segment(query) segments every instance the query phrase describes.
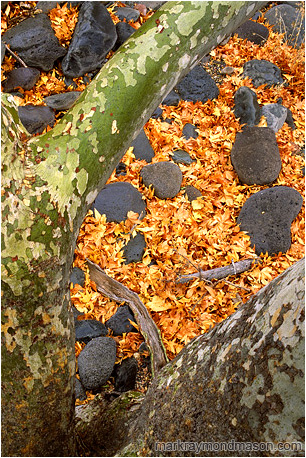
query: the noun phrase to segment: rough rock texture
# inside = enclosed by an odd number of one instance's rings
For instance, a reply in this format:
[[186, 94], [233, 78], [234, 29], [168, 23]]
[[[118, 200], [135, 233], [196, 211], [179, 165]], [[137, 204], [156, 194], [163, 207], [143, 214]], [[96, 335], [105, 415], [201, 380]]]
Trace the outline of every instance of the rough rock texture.
[[7, 79], [3, 83], [3, 92], [11, 92], [17, 89], [18, 86], [25, 90], [29, 90], [33, 88], [40, 76], [40, 72], [38, 69], [29, 67], [21, 67], [13, 69], [7, 76]]
[[284, 253], [291, 247], [291, 224], [298, 214], [301, 208], [303, 202], [303, 198], [295, 189], [284, 186], [277, 186], [257, 192], [249, 197], [243, 206], [236, 222], [240, 225], [240, 229], [248, 233], [251, 239], [251, 244], [255, 246], [256, 254], [267, 253], [271, 256], [280, 252]]
[[184, 127], [182, 133], [183, 135], [186, 139], [187, 141], [189, 138], [193, 138], [196, 139], [198, 136], [199, 135], [197, 131], [197, 127], [190, 123], [186, 123]]
[[114, 376], [115, 380], [115, 391], [123, 392], [131, 390], [135, 388], [138, 365], [136, 360], [132, 355], [132, 357], [124, 359], [121, 364], [115, 366]]
[[177, 106], [181, 99], [180, 95], [174, 90], [171, 90], [167, 95], [162, 102], [162, 104], [169, 106]]
[[273, 25], [273, 30], [279, 33], [285, 33], [284, 38], [290, 45], [294, 47], [298, 47], [304, 42], [305, 36], [305, 20], [302, 12], [300, 8], [296, 8], [288, 4], [283, 4], [275, 6], [265, 13], [265, 19], [270, 23], [268, 24]]
[[85, 272], [81, 269], [77, 267], [74, 267], [71, 272], [70, 277], [70, 281], [73, 285], [74, 288], [75, 284], [80, 284], [78, 285], [84, 286], [85, 278]]
[[126, 220], [128, 211], [132, 211], [139, 214], [142, 219], [145, 215], [146, 206], [141, 194], [136, 188], [129, 183], [125, 182], [118, 182], [114, 183], [111, 183], [105, 186], [98, 195], [93, 204], [92, 208], [97, 210], [101, 214], [105, 214], [108, 221], [120, 222]]
[[146, 243], [144, 235], [142, 233], [138, 232], [135, 237], [132, 237], [124, 247], [123, 250], [123, 255], [125, 259], [125, 264], [128, 264], [134, 262], [139, 262], [141, 261], [145, 251], [146, 247]]
[[181, 163], [186, 165], [190, 165], [191, 163], [195, 161], [190, 155], [190, 154], [183, 150], [174, 150], [173, 153], [172, 158], [175, 163]]
[[85, 389], [84, 388], [82, 384], [78, 378], [75, 378], [75, 398], [80, 400], [82, 401], [86, 399], [87, 398]]
[[75, 91], [73, 91], [69, 92], [52, 95], [44, 98], [45, 103], [51, 108], [61, 111], [62, 110], [67, 110], [71, 108], [81, 94], [81, 92]]
[[20, 120], [29, 133], [34, 134], [38, 133], [42, 133], [44, 129], [48, 126], [53, 127], [55, 121], [55, 117], [54, 112], [51, 108], [44, 106], [25, 105], [27, 106], [18, 106], [18, 113]]
[[176, 90], [180, 96], [183, 100], [195, 102], [200, 101], [203, 103], [210, 99], [210, 100], [216, 98], [219, 94], [219, 90], [215, 82], [211, 76], [204, 69], [201, 65], [197, 65], [182, 79], [176, 87]]
[[189, 201], [191, 202], [199, 197], [202, 197], [202, 193], [196, 188], [194, 186], [188, 185], [185, 188], [185, 193]]
[[254, 184], [261, 185], [272, 183], [279, 175], [281, 168], [281, 160], [275, 134], [270, 128], [256, 127], [246, 127], [242, 132], [238, 132], [231, 152], [231, 162], [239, 178], [242, 183], [250, 185]]
[[133, 331], [137, 332], [137, 329], [131, 324], [130, 320], [135, 322], [135, 318], [132, 313], [128, 306], [122, 306], [117, 309], [115, 314], [108, 320], [107, 320], [105, 324], [107, 328], [110, 328], [113, 332], [114, 336], [122, 335], [124, 333], [133, 332]]
[[120, 7], [114, 11], [115, 15], [120, 19], [120, 21], [126, 20], [127, 23], [132, 20], [133, 21], [137, 21], [140, 15], [140, 12], [132, 8], [126, 7]]
[[56, 60], [64, 56], [67, 52], [65, 48], [61, 46], [53, 31], [49, 17], [46, 14], [42, 13], [26, 19], [3, 34], [2, 39], [9, 44], [11, 49], [17, 52], [19, 56], [27, 65], [39, 68], [45, 71], [48, 71], [52, 69]]
[[117, 39], [117, 35], [115, 26], [106, 8], [102, 3], [89, 1], [83, 3], [80, 9], [78, 20], [69, 48], [68, 52], [62, 62], [62, 68], [65, 75], [71, 77], [77, 77], [101, 67], [104, 59], [107, 54], [113, 47]]
[[145, 161], [149, 163], [152, 162], [152, 158], [153, 158], [155, 153], [144, 131], [144, 129], [142, 129], [136, 138], [132, 143], [131, 145], [134, 149], [133, 150], [133, 155], [134, 153], [136, 159], [143, 160], [147, 160]]
[[82, 342], [87, 343], [94, 338], [102, 336], [106, 336], [108, 332], [106, 327], [102, 322], [95, 320], [81, 320], [75, 322], [75, 340]]
[[161, 161], [161, 162], [150, 164], [142, 168], [140, 175], [143, 181], [144, 185], [148, 187], [151, 185], [154, 189], [155, 194], [158, 198], [163, 199], [172, 198], [176, 196], [180, 190], [181, 185], [182, 181], [182, 173], [180, 169], [177, 165], [172, 162], [166, 161]]
[[86, 390], [99, 390], [108, 380], [114, 368], [116, 357], [116, 345], [115, 340], [109, 337], [98, 337], [91, 340], [84, 348], [79, 355], [78, 360], [78, 370], [81, 382]]
[[237, 34], [239, 38], [245, 39], [259, 45], [263, 45], [269, 36], [269, 30], [264, 25], [254, 21], [248, 20], [237, 29], [234, 34]]
[[274, 104], [267, 104], [262, 107], [262, 115], [265, 116], [267, 122], [267, 126], [271, 129], [276, 133], [279, 129], [281, 129], [287, 118], [288, 112], [287, 113], [287, 108], [277, 103], [272, 103]]
[[254, 86], [257, 87], [264, 84], [270, 86], [284, 83], [281, 73], [280, 69], [274, 64], [268, 61], [264, 60], [253, 59], [253, 60], [246, 62], [243, 67], [243, 77], [248, 77], [251, 79]]
[[117, 41], [113, 47], [113, 51], [116, 51], [135, 31], [135, 29], [129, 24], [125, 22], [120, 22], [116, 24]]
[[[304, 325], [305, 267], [302, 259], [288, 269], [254, 296], [235, 313], [207, 333], [194, 339], [169, 363], [155, 377], [137, 414], [136, 424], [128, 428], [125, 440], [126, 446], [117, 451], [118, 456], [240, 456], [275, 456], [273, 452], [242, 449], [234, 442], [272, 442], [276, 447], [278, 442], [304, 442]], [[201, 447], [201, 441], [206, 443], [227, 442], [228, 449], [200, 449], [197, 454], [194, 447], [163, 450], [161, 442], [173, 442], [178, 443], [195, 442]], [[303, 448], [299, 453], [281, 450], [277, 452], [277, 456], [304, 456]]]
[[255, 92], [246, 86], [242, 86], [236, 91], [234, 99], [235, 105], [234, 113], [237, 118], [240, 118], [240, 124], [246, 124], [249, 126], [253, 126], [258, 124], [260, 120], [261, 116], [261, 110], [257, 100], [257, 96]]

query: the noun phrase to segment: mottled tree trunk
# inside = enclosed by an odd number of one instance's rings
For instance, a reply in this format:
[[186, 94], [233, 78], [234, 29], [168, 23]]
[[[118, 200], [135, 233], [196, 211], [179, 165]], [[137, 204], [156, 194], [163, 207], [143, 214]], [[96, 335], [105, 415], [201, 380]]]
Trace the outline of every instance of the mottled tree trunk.
[[[172, 362], [168, 363], [156, 376], [140, 408], [135, 423], [127, 427], [126, 446], [117, 451], [118, 456], [133, 456], [137, 453], [143, 456], [304, 456], [304, 326], [305, 262], [303, 258], [261, 290], [236, 312], [209, 332], [191, 341]], [[217, 450], [215, 442], [224, 442], [233, 447], [233, 441], [247, 443], [268, 443], [276, 447], [274, 452], [269, 449], [230, 449]], [[201, 445], [201, 441], [211, 444], [213, 448], [201, 450], [195, 455], [196, 445], [184, 450], [184, 443], [193, 442]], [[171, 445], [165, 443], [176, 443], [177, 450], [170, 451]], [[276, 449], [279, 443], [285, 444], [285, 449]]]
[[2, 362], [2, 454], [6, 456], [75, 456], [73, 419], [74, 341], [69, 299], [69, 274], [77, 235], [86, 211], [137, 134], [157, 106], [177, 82], [194, 64], [267, 2], [169, 2], [162, 8], [128, 40], [103, 68], [81, 96], [75, 105], [49, 133], [26, 141], [26, 135], [18, 123], [18, 118], [10, 96], [4, 96], [2, 171], [2, 275], [2, 321], [3, 325]]

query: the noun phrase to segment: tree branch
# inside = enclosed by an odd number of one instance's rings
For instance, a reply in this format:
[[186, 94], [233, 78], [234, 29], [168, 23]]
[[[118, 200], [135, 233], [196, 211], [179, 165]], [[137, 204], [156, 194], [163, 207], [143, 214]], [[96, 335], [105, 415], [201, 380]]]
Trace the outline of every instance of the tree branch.
[[211, 281], [212, 280], [220, 280], [225, 278], [231, 275], [236, 275], [246, 271], [250, 269], [254, 262], [256, 264], [261, 261], [259, 257], [255, 259], [251, 258], [251, 259], [242, 260], [223, 267], [211, 269], [206, 271], [200, 270], [192, 274], [182, 275], [177, 278], [176, 283], [184, 284], [194, 279], [198, 278], [201, 280]]
[[145, 306], [139, 298], [137, 294], [126, 287], [116, 280], [108, 276], [99, 266], [88, 259], [86, 259], [88, 264], [90, 277], [96, 284], [98, 290], [104, 295], [117, 302], [122, 302], [124, 301], [128, 303], [134, 315], [141, 332], [145, 339], [145, 340], [151, 351], [151, 360], [153, 377], [168, 361], [168, 359], [161, 339], [160, 332], [148, 312]]

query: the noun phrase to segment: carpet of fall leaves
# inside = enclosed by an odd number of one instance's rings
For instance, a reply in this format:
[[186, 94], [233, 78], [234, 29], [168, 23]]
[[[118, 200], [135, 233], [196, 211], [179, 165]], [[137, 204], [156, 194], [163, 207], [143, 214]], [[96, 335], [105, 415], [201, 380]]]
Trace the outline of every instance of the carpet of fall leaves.
[[[211, 51], [211, 58], [235, 69], [231, 76], [225, 76], [219, 86], [220, 96], [203, 104], [181, 101], [177, 107], [162, 106], [164, 119], [171, 118], [175, 121], [170, 125], [162, 120], [150, 119], [145, 126], [145, 131], [155, 152], [154, 162], [170, 160], [174, 150], [182, 149], [188, 152], [195, 161], [189, 166], [179, 165], [183, 175], [182, 191], [174, 198], [163, 200], [156, 198], [152, 189], [148, 189], [141, 183], [140, 170], [147, 163], [135, 159], [131, 147], [122, 159], [126, 166], [126, 176], [115, 177], [115, 171], [107, 182], [127, 181], [137, 188], [145, 198], [147, 208], [145, 217], [140, 221], [137, 214], [129, 212], [127, 220], [119, 224], [107, 221], [104, 215], [87, 215], [80, 229], [75, 255], [74, 265], [86, 271], [85, 287], [77, 285], [71, 289], [72, 304], [84, 314], [81, 319], [93, 318], [105, 322], [114, 314], [120, 305], [101, 295], [89, 277], [85, 261], [86, 257], [98, 264], [108, 274], [139, 295], [160, 330], [169, 359], [175, 357], [192, 338], [206, 332], [216, 324], [225, 319], [246, 302], [251, 296], [290, 266], [304, 256], [304, 206], [291, 226], [292, 246], [287, 252], [273, 257], [263, 254], [261, 263], [246, 272], [228, 279], [231, 283], [221, 281], [210, 284], [197, 280], [183, 285], [175, 282], [178, 275], [219, 267], [244, 259], [256, 257], [248, 235], [240, 231], [235, 221], [249, 196], [269, 186], [249, 186], [241, 184], [231, 164], [230, 153], [237, 133], [241, 127], [233, 112], [235, 91], [242, 86], [248, 86], [256, 92], [260, 104], [274, 103], [281, 96], [283, 105], [291, 109], [297, 130], [291, 130], [286, 123], [276, 135], [282, 162], [282, 171], [273, 186], [282, 185], [294, 188], [304, 196], [303, 158], [297, 154], [304, 145], [305, 118], [304, 113], [304, 47], [296, 50], [282, 42], [282, 36], [273, 32], [269, 26], [270, 36], [262, 47], [233, 36], [226, 44]], [[242, 79], [243, 64], [252, 59], [264, 59], [274, 63], [282, 70], [286, 84], [269, 88], [264, 86], [254, 89], [250, 79]], [[22, 91], [25, 98], [19, 99], [19, 104], [43, 104], [44, 96], [76, 89], [65, 86], [60, 65], [49, 72], [42, 72], [39, 80], [31, 91]], [[77, 20], [78, 10], [65, 5], [54, 8], [49, 15], [55, 32], [63, 46], [68, 46]], [[138, 232], [144, 234], [147, 246], [142, 262], [125, 264], [121, 248]], [[133, 332], [116, 338], [118, 360], [135, 354], [143, 340], [141, 333]], [[1, 20], [2, 32], [13, 25], [18, 14], [32, 14], [36, 2], [10, 3]], [[186, 140], [181, 134], [185, 123], [196, 124], [199, 134], [198, 138]], [[201, 191], [203, 197], [190, 203], [184, 195], [184, 188], [191, 184]], [[2, 68], [2, 81], [15, 64], [15, 58], [6, 54]], [[129, 22], [135, 29], [154, 13], [150, 11], [136, 22]], [[86, 86], [86, 77], [73, 79], [81, 92]], [[76, 356], [85, 345], [76, 342]], [[110, 12], [114, 22], [119, 22], [111, 8]], [[267, 25], [262, 16], [259, 21]], [[262, 118], [261, 126], [267, 125]], [[117, 1], [117, 6], [126, 6]]]

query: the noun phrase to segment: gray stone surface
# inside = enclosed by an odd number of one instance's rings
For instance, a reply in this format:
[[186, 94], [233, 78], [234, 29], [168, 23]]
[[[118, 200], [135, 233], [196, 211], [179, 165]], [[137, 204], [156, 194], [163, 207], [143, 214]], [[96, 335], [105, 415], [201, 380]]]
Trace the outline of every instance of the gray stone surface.
[[257, 88], [261, 85], [273, 86], [274, 85], [281, 84], [284, 82], [281, 74], [281, 70], [274, 64], [266, 60], [253, 59], [253, 60], [246, 62], [243, 67], [243, 77], [249, 77], [252, 81], [253, 85]]
[[267, 122], [267, 126], [272, 129], [275, 133], [282, 128], [287, 118], [287, 108], [277, 103], [272, 103], [274, 104], [267, 104], [262, 107], [262, 115], [265, 116]]
[[65, 76], [74, 77], [78, 77], [101, 67], [107, 54], [113, 47], [117, 39], [117, 35], [115, 26], [106, 7], [99, 2], [86, 1], [82, 5], [80, 9], [78, 20], [67, 54], [62, 62], [62, 68]]
[[263, 24], [249, 20], [245, 22], [233, 33], [237, 34], [239, 38], [245, 39], [259, 45], [263, 45], [269, 36], [269, 30]]
[[180, 95], [174, 90], [173, 90], [169, 92], [162, 102], [162, 104], [169, 106], [177, 106], [181, 99]]
[[175, 163], [181, 163], [187, 165], [193, 164], [191, 163], [195, 161], [194, 158], [193, 160], [189, 153], [183, 150], [175, 150], [174, 152], [173, 150], [172, 158]]
[[271, 256], [280, 252], [285, 253], [291, 247], [291, 224], [298, 214], [301, 208], [303, 202], [303, 198], [295, 189], [284, 186], [276, 186], [258, 192], [249, 197], [243, 206], [237, 220], [241, 230], [249, 233], [251, 239], [251, 243], [255, 248], [256, 254], [267, 253]]
[[[279, 33], [285, 33], [284, 40], [288, 42], [288, 44], [294, 47], [299, 47], [304, 42], [305, 38], [305, 17], [304, 19], [301, 4], [299, 8], [294, 7], [290, 4], [283, 4], [275, 6], [265, 13], [265, 19], [273, 26], [273, 30]], [[297, 3], [295, 2], [289, 2], [292, 3]]]
[[133, 150], [133, 155], [134, 153], [136, 159], [142, 160], [146, 160], [147, 163], [150, 163], [155, 154], [153, 149], [144, 131], [144, 129], [142, 129], [136, 138], [132, 143], [131, 145], [134, 149]]
[[216, 98], [219, 94], [219, 90], [215, 82], [208, 72], [207, 73], [201, 65], [197, 65], [180, 81], [176, 87], [176, 91], [183, 100], [195, 102], [199, 101], [204, 103], [208, 100]]
[[246, 86], [242, 86], [236, 91], [234, 99], [235, 103], [234, 113], [237, 118], [240, 118], [240, 123], [245, 124], [249, 126], [253, 126], [258, 124], [260, 120], [261, 116], [261, 110], [257, 100], [257, 96], [255, 92]]
[[256, 127], [246, 127], [242, 132], [238, 132], [231, 152], [231, 162], [241, 182], [248, 185], [263, 185], [272, 183], [279, 175], [281, 168], [281, 160], [275, 134], [270, 128]]
[[82, 401], [86, 399], [87, 398], [85, 389], [84, 388], [82, 384], [78, 378], [75, 378], [75, 398], [80, 400]]
[[132, 8], [128, 7], [119, 7], [118, 9], [114, 10], [115, 15], [120, 19], [120, 21], [126, 20], [126, 22], [133, 21], [137, 21], [140, 15], [140, 12]]
[[86, 390], [90, 390], [97, 391], [107, 382], [113, 370], [116, 359], [116, 343], [114, 339], [109, 337], [98, 337], [91, 340], [84, 348], [79, 355], [78, 360], [78, 370], [81, 383]]
[[114, 52], [135, 32], [135, 29], [129, 24], [125, 22], [120, 22], [116, 24], [116, 28], [117, 38], [115, 45], [113, 47]]
[[55, 117], [54, 112], [51, 108], [44, 106], [39, 106], [28, 105], [24, 106], [18, 106], [18, 113], [20, 120], [29, 133], [34, 134], [38, 133], [42, 133], [44, 129], [48, 126], [53, 127], [55, 121]]
[[11, 49], [16, 52], [19, 56], [27, 65], [39, 68], [45, 71], [48, 71], [52, 69], [56, 60], [64, 56], [67, 52], [65, 48], [61, 46], [53, 31], [49, 17], [45, 13], [40, 13], [21, 22], [3, 34], [2, 39], [9, 44]]
[[77, 267], [74, 267], [71, 272], [70, 277], [70, 281], [73, 285], [73, 287], [77, 284], [78, 284], [83, 287], [85, 282], [85, 272], [81, 269]]
[[70, 92], [62, 93], [49, 96], [44, 98], [45, 103], [50, 107], [54, 109], [59, 111], [63, 110], [67, 110], [71, 108], [79, 97], [80, 97], [81, 93], [82, 92], [76, 91], [72, 91]]
[[187, 141], [189, 138], [193, 138], [196, 139], [198, 136], [199, 135], [197, 131], [197, 127], [190, 123], [186, 123], [184, 127], [182, 133], [183, 135], [186, 139]]
[[33, 88], [40, 76], [40, 72], [38, 69], [30, 67], [20, 67], [14, 69], [8, 73], [7, 78], [3, 83], [3, 92], [11, 92], [15, 90], [19, 87], [25, 90], [29, 90]]
[[82, 342], [87, 343], [94, 338], [102, 336], [106, 336], [108, 332], [106, 327], [102, 322], [95, 320], [79, 320], [75, 322], [75, 340]]
[[136, 360], [133, 356], [125, 359], [120, 364], [115, 366], [114, 376], [115, 380], [115, 391], [124, 392], [135, 389], [136, 380], [138, 365]]
[[150, 164], [142, 168], [140, 175], [142, 179], [145, 186], [148, 187], [152, 185], [156, 196], [161, 199], [173, 198], [177, 195], [180, 190], [181, 185], [182, 181], [182, 173], [180, 169], [177, 165], [172, 162], [168, 161], [162, 161], [154, 164]]
[[185, 188], [185, 193], [189, 201], [192, 202], [192, 201], [197, 199], [198, 197], [202, 197], [202, 194], [198, 189], [191, 185], [187, 185]]
[[137, 332], [137, 329], [132, 325], [130, 321], [135, 322], [135, 318], [132, 313], [128, 306], [120, 306], [117, 310], [115, 314], [105, 323], [106, 327], [112, 330], [114, 336], [122, 335], [124, 333], [133, 332]]
[[92, 208], [97, 210], [100, 214], [105, 214], [108, 221], [120, 222], [126, 220], [128, 211], [132, 211], [136, 213], [140, 216], [142, 212], [141, 218], [145, 217], [146, 206], [141, 194], [134, 186], [126, 182], [117, 182], [115, 183], [111, 183], [105, 186], [100, 192], [94, 202]]
[[134, 262], [139, 262], [141, 261], [145, 251], [146, 247], [146, 243], [144, 235], [142, 233], [138, 232], [135, 237], [131, 237], [127, 244], [126, 244], [122, 250], [123, 250], [123, 254], [125, 259], [125, 264], [128, 264]]

